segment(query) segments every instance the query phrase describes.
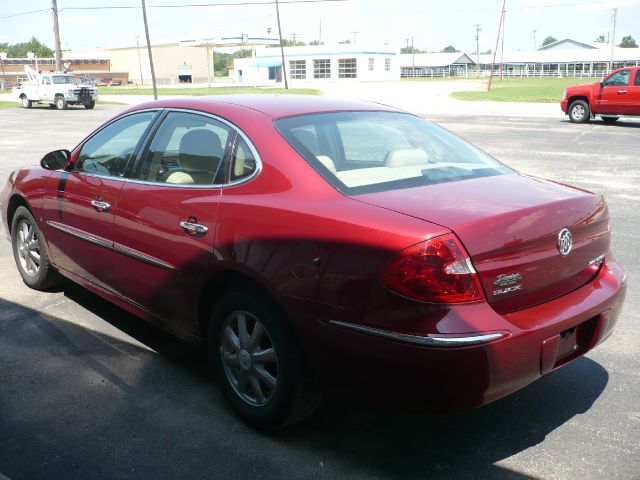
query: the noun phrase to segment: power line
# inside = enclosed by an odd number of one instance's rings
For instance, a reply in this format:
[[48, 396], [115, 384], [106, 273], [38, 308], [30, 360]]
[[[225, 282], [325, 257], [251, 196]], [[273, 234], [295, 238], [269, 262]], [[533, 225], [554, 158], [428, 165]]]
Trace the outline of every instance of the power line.
[[[210, 7], [237, 6], [274, 5], [276, 0], [268, 0], [266, 1], [261, 1], [223, 2], [196, 4], [179, 4], [157, 5], [147, 5], [146, 8], [187, 8]], [[92, 7], [66, 7], [58, 9], [59, 12], [67, 10], [69, 11], [78, 10], [106, 10], [139, 9], [139, 6], [127, 5], [120, 5], [104, 6]], [[303, 4], [324, 3], [347, 2], [351, 0], [279, 0], [279, 4]], [[51, 9], [43, 9], [9, 14], [0, 16], [0, 20], [39, 13], [49, 12]]]

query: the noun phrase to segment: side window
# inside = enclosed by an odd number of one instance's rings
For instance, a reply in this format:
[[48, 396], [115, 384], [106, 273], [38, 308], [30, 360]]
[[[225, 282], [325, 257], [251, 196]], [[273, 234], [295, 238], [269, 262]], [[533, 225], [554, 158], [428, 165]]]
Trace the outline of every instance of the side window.
[[614, 74], [605, 81], [605, 86], [627, 86], [629, 82], [630, 76], [630, 70], [624, 70]]
[[640, 70], [637, 70], [636, 73], [634, 82], [634, 86], [640, 86]]
[[75, 166], [75, 171], [91, 174], [116, 177], [122, 177], [127, 163], [136, 146], [154, 117], [156, 112], [145, 112], [129, 115], [110, 124], [93, 136], [83, 145]]
[[239, 136], [231, 163], [230, 181], [235, 181], [240, 180], [249, 176], [256, 170], [257, 166], [256, 159], [247, 143], [243, 138]]
[[139, 180], [173, 184], [196, 185], [209, 185], [213, 183], [222, 164], [225, 154], [225, 147], [232, 129], [221, 122], [206, 116], [192, 113], [180, 112], [170, 112], [165, 118], [155, 135], [146, 154], [138, 176]]

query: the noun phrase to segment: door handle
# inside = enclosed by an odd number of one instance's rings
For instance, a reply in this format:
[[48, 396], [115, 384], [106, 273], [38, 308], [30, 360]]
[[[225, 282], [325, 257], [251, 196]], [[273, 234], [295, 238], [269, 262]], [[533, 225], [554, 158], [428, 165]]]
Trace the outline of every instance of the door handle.
[[190, 235], [199, 236], [205, 235], [208, 231], [208, 227], [204, 226], [205, 225], [198, 224], [196, 219], [191, 217], [186, 220], [180, 221], [180, 227], [184, 230]]
[[109, 209], [111, 205], [110, 204], [106, 202], [101, 200], [96, 199], [91, 201], [91, 204], [94, 209], [99, 212], [108, 212]]
[[627, 90], [618, 90], [617, 93], [620, 94], [626, 94], [627, 92]]

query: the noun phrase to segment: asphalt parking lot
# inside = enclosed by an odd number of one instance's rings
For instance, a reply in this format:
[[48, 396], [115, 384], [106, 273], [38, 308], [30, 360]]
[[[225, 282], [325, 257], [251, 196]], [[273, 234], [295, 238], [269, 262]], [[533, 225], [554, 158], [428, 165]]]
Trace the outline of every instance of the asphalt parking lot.
[[[606, 343], [579, 360], [511, 396], [474, 411], [443, 416], [357, 408], [353, 406], [326, 405], [311, 419], [269, 436], [252, 431], [233, 417], [208, 373], [201, 353], [78, 287], [67, 285], [58, 292], [42, 293], [27, 289], [16, 272], [9, 241], [0, 240], [0, 478], [126, 479], [131, 478], [357, 478], [640, 479], [640, 298], [635, 287], [640, 279], [640, 261], [635, 250], [640, 244], [640, 169], [638, 150], [639, 120], [608, 124], [573, 125], [561, 117], [474, 116], [458, 114], [427, 116], [469, 140], [511, 166], [526, 173], [580, 186], [605, 195], [611, 209], [614, 254], [630, 275], [626, 305], [616, 332]], [[11, 169], [36, 163], [49, 149], [70, 148], [101, 122], [124, 107], [100, 104], [95, 110], [0, 109], [0, 184], [4, 184]]]

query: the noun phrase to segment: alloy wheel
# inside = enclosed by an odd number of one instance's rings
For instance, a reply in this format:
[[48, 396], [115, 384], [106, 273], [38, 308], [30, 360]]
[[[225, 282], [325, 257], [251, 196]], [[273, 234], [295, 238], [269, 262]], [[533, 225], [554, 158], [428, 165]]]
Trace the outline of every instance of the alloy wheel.
[[227, 379], [235, 392], [243, 401], [252, 406], [264, 406], [268, 404], [275, 394], [278, 383], [278, 355], [272, 340], [264, 325], [257, 317], [246, 311], [237, 310], [229, 314], [222, 326], [219, 343], [219, 349], [223, 369]]
[[29, 276], [34, 277], [38, 274], [41, 264], [40, 249], [37, 230], [32, 223], [25, 219], [19, 223], [17, 231], [17, 246], [20, 265], [23, 271]]

